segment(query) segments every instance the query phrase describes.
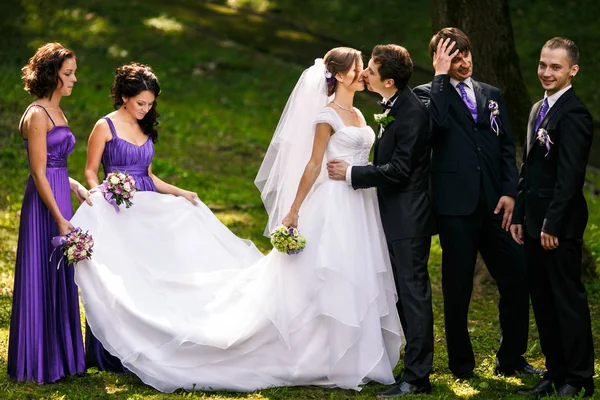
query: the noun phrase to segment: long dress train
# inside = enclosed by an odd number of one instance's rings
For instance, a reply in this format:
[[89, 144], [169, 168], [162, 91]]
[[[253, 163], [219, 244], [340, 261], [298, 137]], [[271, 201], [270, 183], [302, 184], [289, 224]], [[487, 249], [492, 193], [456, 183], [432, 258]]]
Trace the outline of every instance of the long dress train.
[[[133, 198], [134, 206], [118, 213], [97, 194], [93, 208], [83, 204], [72, 220], [75, 225], [91, 232], [95, 240], [94, 258], [76, 265], [76, 280], [80, 287], [90, 326], [105, 348], [146, 383], [161, 391], [171, 392], [179, 388], [192, 389], [248, 391], [277, 386], [316, 385], [355, 389], [372, 380], [388, 384], [394, 383], [393, 369], [399, 358], [403, 335], [395, 305], [396, 293], [375, 191], [371, 189], [355, 191], [344, 182], [325, 180], [321, 181], [300, 209], [300, 229], [307, 239], [307, 247], [301, 254], [291, 256], [273, 251], [264, 257], [252, 243], [238, 238], [217, 219], [203, 203], [195, 207], [182, 198], [150, 192], [139, 193]], [[353, 164], [365, 164], [375, 137], [372, 128], [345, 126], [332, 108], [325, 108], [316, 121], [330, 123], [335, 131], [326, 150], [326, 159], [343, 159]]]

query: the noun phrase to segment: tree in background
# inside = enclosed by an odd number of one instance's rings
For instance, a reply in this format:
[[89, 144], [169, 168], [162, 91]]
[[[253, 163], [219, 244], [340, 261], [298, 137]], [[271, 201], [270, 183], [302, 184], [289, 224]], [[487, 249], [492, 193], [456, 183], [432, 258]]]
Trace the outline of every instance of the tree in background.
[[475, 79], [498, 87], [502, 90], [509, 112], [509, 116], [515, 137], [516, 146], [522, 146], [524, 142], [529, 112], [532, 104], [520, 70], [518, 57], [516, 52], [512, 25], [509, 11], [508, 0], [431, 0], [433, 34], [445, 27], [457, 27], [466, 33], [471, 39], [474, 66], [473, 75]]

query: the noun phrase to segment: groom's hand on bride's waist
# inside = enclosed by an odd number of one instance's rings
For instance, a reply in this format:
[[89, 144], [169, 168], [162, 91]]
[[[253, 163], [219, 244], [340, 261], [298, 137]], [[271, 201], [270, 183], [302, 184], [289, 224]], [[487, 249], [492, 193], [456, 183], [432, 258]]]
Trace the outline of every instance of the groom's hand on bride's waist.
[[327, 167], [328, 173], [329, 178], [335, 180], [346, 180], [346, 171], [349, 166], [349, 164], [344, 161], [340, 160], [332, 160], [327, 163]]

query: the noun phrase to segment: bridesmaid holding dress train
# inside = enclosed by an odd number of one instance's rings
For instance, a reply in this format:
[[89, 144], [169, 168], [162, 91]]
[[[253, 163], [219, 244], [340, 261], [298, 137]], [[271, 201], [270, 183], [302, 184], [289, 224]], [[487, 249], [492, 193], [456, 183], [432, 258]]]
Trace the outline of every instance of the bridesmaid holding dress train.
[[39, 383], [52, 383], [64, 377], [85, 372], [84, 352], [81, 329], [78, 291], [74, 281], [74, 269], [61, 263], [61, 255], [53, 252], [51, 241], [54, 236], [65, 235], [75, 227], [68, 221], [73, 215], [70, 192], [74, 193], [80, 202], [88, 200], [89, 193], [83, 186], [68, 176], [67, 159], [75, 145], [75, 140], [60, 106], [62, 96], [70, 96], [74, 85], [77, 80], [75, 75], [77, 67], [75, 54], [58, 43], [49, 43], [39, 48], [22, 71], [22, 78], [25, 90], [37, 98], [25, 111], [20, 123], [20, 130], [28, 155], [30, 172], [22, 205], [16, 260], [8, 355], [8, 373], [11, 378], [20, 381], [33, 381]]
[[[87, 162], [85, 169], [85, 180], [92, 189], [99, 184], [98, 175], [99, 166], [102, 164], [105, 175], [111, 172], [126, 172], [134, 178], [137, 191], [150, 191], [184, 197], [194, 205], [198, 197], [196, 193], [181, 189], [165, 182], [152, 173], [151, 165], [154, 154], [154, 143], [158, 140], [157, 121], [159, 115], [156, 109], [156, 100], [160, 93], [159, 81], [150, 67], [139, 63], [130, 63], [117, 69], [111, 91], [115, 111], [100, 119], [96, 124], [89, 137]], [[85, 342], [87, 366], [114, 372], [123, 372], [124, 369], [119, 359], [107, 352], [91, 331], [90, 327], [86, 325], [86, 338]]]

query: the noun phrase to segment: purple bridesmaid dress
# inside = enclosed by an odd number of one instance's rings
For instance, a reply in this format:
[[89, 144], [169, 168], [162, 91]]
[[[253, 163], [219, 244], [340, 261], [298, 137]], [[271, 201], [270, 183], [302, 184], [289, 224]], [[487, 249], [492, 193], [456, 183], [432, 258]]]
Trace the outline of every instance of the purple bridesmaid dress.
[[[74, 269], [63, 262], [57, 270], [61, 255], [58, 251], [50, 258], [53, 250], [51, 239], [59, 234], [58, 227], [40, 196], [30, 174], [22, 204], [16, 261], [8, 356], [8, 373], [11, 378], [20, 381], [34, 381], [40, 383], [52, 383], [66, 376], [85, 372], [85, 364], [77, 286], [74, 282]], [[67, 157], [74, 149], [75, 139], [68, 126], [57, 126], [43, 106], [33, 104], [26, 112], [35, 106], [44, 109], [54, 126], [47, 134], [47, 156], [46, 175], [56, 201], [63, 216], [69, 220], [73, 215], [67, 166]], [[28, 143], [25, 138], [25, 146], [28, 151]]]
[[[129, 142], [118, 137], [113, 123], [109, 117], [104, 117], [110, 128], [112, 135], [112, 139], [106, 143], [102, 158], [102, 162], [105, 175], [109, 173], [118, 171], [125, 172], [134, 177], [137, 191], [157, 191], [156, 187], [148, 173], [148, 169], [152, 161], [154, 153], [154, 145], [150, 137], [141, 147]], [[116, 372], [123, 372], [124, 368], [119, 359], [110, 354], [95, 337], [86, 322], [86, 338], [85, 343], [87, 367], [96, 367], [100, 370]]]

